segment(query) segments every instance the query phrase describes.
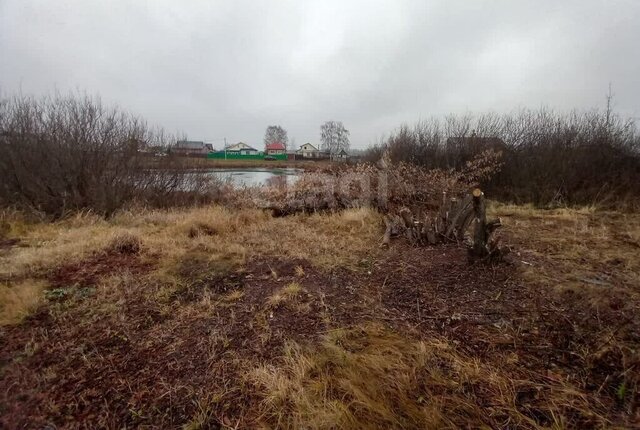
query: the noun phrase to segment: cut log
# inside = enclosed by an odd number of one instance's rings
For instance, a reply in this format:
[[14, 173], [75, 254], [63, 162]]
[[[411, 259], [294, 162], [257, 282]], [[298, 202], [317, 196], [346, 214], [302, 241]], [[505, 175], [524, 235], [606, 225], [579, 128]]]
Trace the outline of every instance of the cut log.
[[383, 247], [388, 247], [391, 239], [393, 237], [400, 235], [405, 229], [402, 218], [397, 215], [391, 215], [389, 214], [384, 217], [385, 231], [382, 242], [380, 246]]
[[388, 247], [390, 242], [392, 229], [391, 223], [387, 215], [386, 217], [385, 215], [384, 220], [386, 228], [381, 245], [379, 246], [384, 247]]
[[490, 238], [496, 229], [502, 226], [500, 218], [489, 221], [486, 220], [486, 210], [484, 194], [480, 189], [474, 189], [472, 193], [473, 198], [474, 216], [474, 242], [470, 251], [470, 255], [476, 259], [490, 259], [492, 260], [501, 258], [509, 252], [508, 248], [501, 248], [499, 245], [499, 238], [495, 239]]
[[464, 232], [468, 226], [467, 221], [472, 213], [472, 201], [471, 196], [467, 196], [462, 200], [457, 202], [452, 210], [450, 217], [449, 225], [445, 233], [445, 237], [450, 240], [461, 240], [464, 236]]
[[484, 194], [480, 189], [474, 189], [472, 193], [460, 200], [447, 198], [447, 193], [443, 193], [442, 206], [438, 209], [434, 220], [427, 216], [417, 217], [407, 208], [402, 208], [397, 215], [388, 214], [384, 219], [386, 227], [381, 246], [388, 246], [392, 237], [403, 234], [412, 245], [433, 245], [447, 241], [461, 241], [470, 225], [473, 223], [473, 242], [469, 250], [469, 255], [475, 259], [491, 258], [505, 254], [504, 250], [498, 247], [498, 240], [491, 240], [492, 233], [502, 225], [500, 218], [487, 221]]
[[414, 221], [413, 216], [411, 212], [408, 208], [402, 208], [400, 212], [400, 216], [401, 216], [404, 222], [404, 224], [406, 228], [410, 228], [414, 226]]

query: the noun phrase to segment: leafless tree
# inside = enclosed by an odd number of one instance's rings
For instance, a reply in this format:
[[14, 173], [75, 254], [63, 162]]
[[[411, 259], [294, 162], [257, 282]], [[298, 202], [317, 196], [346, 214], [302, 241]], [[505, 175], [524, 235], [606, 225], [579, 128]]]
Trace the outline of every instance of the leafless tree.
[[478, 115], [448, 116], [442, 121], [436, 118], [422, 121], [414, 126], [402, 125], [383, 142], [370, 149], [367, 159], [374, 162], [387, 152], [392, 160], [414, 163], [429, 168], [461, 168], [482, 149], [482, 145], [472, 145], [474, 136], [493, 139], [488, 140], [476, 139], [475, 143], [502, 141], [502, 170], [483, 185], [483, 189], [495, 198], [517, 202], [531, 202], [542, 205], [560, 204], [640, 205], [640, 200], [635, 194], [633, 185], [640, 182], [640, 135], [633, 119], [624, 119], [613, 111], [612, 94], [610, 90], [607, 95], [605, 109], [562, 113], [546, 108], [535, 110], [522, 109], [509, 114], [499, 115], [492, 113]]
[[331, 158], [332, 158], [343, 150], [348, 151], [350, 143], [349, 140], [349, 132], [340, 121], [326, 121], [321, 127], [321, 140], [322, 144], [321, 146], [322, 150], [328, 152]]
[[0, 205], [11, 205], [29, 208], [56, 218], [79, 209], [89, 209], [108, 216], [131, 200], [163, 205], [170, 205], [187, 196], [193, 196], [199, 179], [185, 174], [180, 160], [172, 157], [156, 157], [152, 148], [165, 147], [172, 139], [160, 129], [150, 129], [142, 119], [117, 109], [103, 106], [99, 98], [80, 94], [57, 95], [37, 98], [20, 95], [0, 100]]
[[284, 128], [279, 125], [271, 125], [267, 127], [265, 132], [264, 141], [265, 146], [269, 144], [276, 143], [282, 143], [287, 150], [288, 144], [288, 136], [287, 132]]

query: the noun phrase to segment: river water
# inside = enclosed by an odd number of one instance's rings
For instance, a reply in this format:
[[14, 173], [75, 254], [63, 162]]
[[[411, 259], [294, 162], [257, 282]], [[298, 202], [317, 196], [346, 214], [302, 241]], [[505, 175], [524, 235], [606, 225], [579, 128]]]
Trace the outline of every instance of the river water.
[[237, 186], [247, 186], [280, 185], [291, 185], [296, 182], [303, 170], [294, 168], [211, 168], [202, 173], [214, 175], [223, 180], [228, 181]]

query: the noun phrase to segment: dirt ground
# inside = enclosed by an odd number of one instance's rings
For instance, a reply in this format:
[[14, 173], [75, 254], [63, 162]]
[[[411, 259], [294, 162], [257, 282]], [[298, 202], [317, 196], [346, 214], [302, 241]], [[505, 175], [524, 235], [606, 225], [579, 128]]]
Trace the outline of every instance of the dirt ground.
[[499, 207], [494, 211], [504, 219], [503, 241], [514, 249], [505, 262], [497, 264], [470, 264], [463, 245], [412, 248], [399, 238], [387, 249], [364, 253], [353, 268], [317, 266], [311, 259], [251, 254], [244, 261], [185, 259], [171, 268], [173, 275], [190, 281], [168, 288], [165, 271], [153, 254], [101, 251], [42, 273], [47, 282], [46, 301], [21, 322], [0, 328], [0, 428], [278, 428], [537, 428], [640, 427], [639, 388], [640, 361], [639, 216], [565, 211], [547, 213], [515, 207]]

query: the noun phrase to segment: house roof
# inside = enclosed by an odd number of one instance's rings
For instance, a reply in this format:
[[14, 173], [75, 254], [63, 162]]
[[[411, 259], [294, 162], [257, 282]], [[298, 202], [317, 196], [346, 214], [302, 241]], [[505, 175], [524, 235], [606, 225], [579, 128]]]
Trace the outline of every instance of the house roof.
[[306, 143], [300, 146], [300, 150], [301, 149], [305, 146], [310, 146], [315, 151], [319, 150], [312, 144], [310, 143]]
[[232, 151], [249, 150], [256, 151], [258, 150], [250, 146], [243, 142], [238, 142], [238, 143], [231, 145], [226, 148], [227, 151]]
[[285, 146], [280, 142], [273, 142], [275, 143], [270, 143], [266, 145], [266, 149], [269, 150], [284, 150], [285, 148]]
[[182, 141], [178, 141], [176, 142], [176, 146], [177, 148], [188, 149], [203, 149], [205, 146], [204, 142], [200, 141], [188, 141], [184, 140]]

